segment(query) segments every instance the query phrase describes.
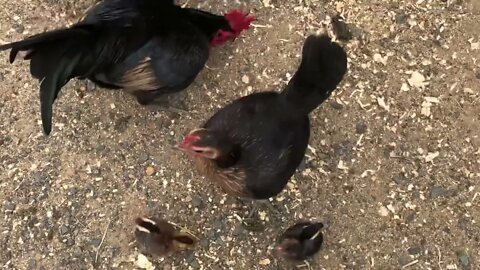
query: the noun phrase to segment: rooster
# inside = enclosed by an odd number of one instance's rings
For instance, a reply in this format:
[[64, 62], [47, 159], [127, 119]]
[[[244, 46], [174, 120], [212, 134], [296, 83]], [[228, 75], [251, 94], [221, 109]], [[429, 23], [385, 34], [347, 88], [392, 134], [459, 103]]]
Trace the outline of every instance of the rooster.
[[170, 0], [104, 0], [92, 8], [81, 21], [72, 26], [35, 35], [18, 42], [14, 42], [0, 46], [0, 51], [10, 49], [10, 63], [14, 62], [19, 51], [26, 51], [25, 59], [30, 61], [30, 73], [40, 81], [40, 96], [42, 125], [45, 133], [50, 134], [52, 127], [53, 104], [63, 86], [72, 78], [87, 78], [105, 88], [122, 88], [134, 95], [140, 104], [145, 105], [152, 103], [161, 95], [180, 91], [188, 87], [203, 68], [209, 56], [210, 48], [221, 45], [238, 37], [242, 31], [247, 30], [254, 18], [239, 10], [233, 10], [222, 16], [191, 8], [183, 8], [175, 4]]

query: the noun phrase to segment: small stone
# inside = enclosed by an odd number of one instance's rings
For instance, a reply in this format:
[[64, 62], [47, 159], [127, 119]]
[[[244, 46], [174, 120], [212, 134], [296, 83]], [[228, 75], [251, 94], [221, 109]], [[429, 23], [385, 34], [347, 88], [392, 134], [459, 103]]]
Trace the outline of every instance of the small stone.
[[23, 34], [22, 33], [24, 32], [25, 28], [22, 24], [14, 24], [13, 27], [17, 33]]
[[249, 77], [247, 75], [243, 75], [242, 78], [242, 82], [246, 84], [247, 84], [251, 81], [249, 81]]
[[417, 255], [421, 253], [421, 248], [417, 246], [412, 246], [414, 247], [411, 247], [407, 250], [410, 255]]
[[217, 220], [213, 223], [213, 227], [218, 230], [221, 230], [223, 227], [223, 222], [221, 220]]
[[415, 213], [413, 213], [411, 214], [406, 217], [406, 221], [407, 223], [411, 223], [411, 222], [415, 221], [415, 217], [416, 217]]
[[4, 210], [9, 211], [14, 211], [16, 207], [16, 204], [12, 202], [5, 202], [3, 208], [4, 206]]
[[75, 243], [74, 239], [70, 238], [68, 238], [65, 244], [66, 244], [67, 247], [70, 247], [74, 245]]
[[201, 247], [206, 248], [208, 248], [209, 244], [209, 240], [205, 238], [203, 238], [199, 243]]
[[459, 259], [460, 263], [464, 269], [468, 269], [470, 265], [470, 259], [468, 255], [463, 255], [459, 257]]
[[202, 205], [203, 204], [201, 199], [197, 196], [193, 197], [191, 202], [192, 206], [196, 208], [200, 208]]
[[27, 269], [30, 270], [30, 269], [32, 270], [37, 269], [37, 263], [34, 259], [30, 259], [27, 264]]
[[234, 230], [232, 231], [232, 235], [235, 236], [241, 235], [243, 231], [243, 226], [236, 226]]
[[96, 84], [90, 80], [86, 80], [86, 89], [87, 91], [91, 91], [96, 90]]
[[398, 259], [400, 265], [402, 266], [406, 265], [411, 262], [411, 259], [409, 255], [405, 254], [401, 254], [399, 258]]
[[64, 235], [68, 233], [69, 231], [68, 227], [65, 226], [65, 225], [61, 225], [63, 226], [60, 226], [59, 231], [61, 235]]
[[400, 12], [395, 15], [395, 22], [398, 24], [406, 24], [407, 22], [408, 17], [405, 13], [401, 12]]
[[139, 154], [138, 159], [137, 159], [139, 163], [143, 163], [147, 161], [148, 161], [149, 157], [149, 155], [147, 153], [143, 152]]
[[438, 186], [432, 186], [434, 187], [430, 188], [430, 194], [431, 198], [436, 198], [444, 196], [447, 194], [447, 190], [442, 187]]
[[101, 239], [95, 238], [96, 239], [92, 239], [90, 242], [91, 245], [95, 247], [99, 246], [101, 242]]
[[356, 131], [356, 133], [359, 134], [364, 134], [367, 130], [368, 127], [367, 126], [364, 122], [357, 122], [356, 127], [355, 125]]
[[136, 266], [142, 269], [152, 270], [155, 269], [154, 265], [152, 264], [146, 256], [142, 254], [138, 254], [138, 256], [136, 262]]
[[149, 166], [147, 167], [145, 172], [147, 176], [150, 176], [154, 174], [155, 170], [153, 167]]
[[197, 259], [195, 258], [194, 260], [190, 262], [190, 266], [195, 269], [200, 269], [201, 267]]
[[331, 107], [337, 110], [342, 110], [344, 106], [342, 106], [344, 105], [336, 101], [331, 101], [333, 102], [330, 102]]
[[190, 251], [189, 251], [187, 256], [186, 254], [185, 260], [187, 263], [191, 263], [195, 258], [195, 256], [194, 252]]
[[384, 217], [388, 216], [389, 212], [387, 208], [383, 206], [381, 206], [379, 210], [378, 209], [378, 213], [381, 214], [379, 215]]

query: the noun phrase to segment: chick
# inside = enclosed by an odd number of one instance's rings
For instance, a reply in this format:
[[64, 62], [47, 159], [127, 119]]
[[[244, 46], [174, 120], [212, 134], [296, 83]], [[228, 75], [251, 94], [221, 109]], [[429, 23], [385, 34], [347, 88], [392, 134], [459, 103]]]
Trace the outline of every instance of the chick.
[[141, 252], [144, 253], [155, 256], [166, 256], [178, 251], [186, 250], [195, 244], [195, 239], [188, 235], [178, 231], [174, 226], [166, 221], [156, 218], [139, 217], [135, 221], [136, 225], [135, 232], [135, 237], [137, 245]]
[[321, 223], [305, 222], [300, 222], [288, 228], [280, 237], [280, 244], [276, 248], [277, 254], [289, 260], [298, 261], [304, 260], [316, 254], [321, 248], [323, 241], [323, 236], [321, 229], [325, 226]]

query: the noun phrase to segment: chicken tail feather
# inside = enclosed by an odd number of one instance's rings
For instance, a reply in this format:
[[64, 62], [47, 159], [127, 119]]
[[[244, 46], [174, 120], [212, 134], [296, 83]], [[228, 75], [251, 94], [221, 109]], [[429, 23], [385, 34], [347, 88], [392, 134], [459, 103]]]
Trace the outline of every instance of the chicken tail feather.
[[78, 66], [82, 59], [82, 55], [85, 44], [89, 44], [87, 38], [90, 32], [85, 28], [77, 27], [79, 28], [73, 28], [56, 30], [32, 36], [21, 41], [5, 44], [0, 46], [0, 51], [4, 50], [11, 49], [9, 59], [10, 63], [14, 62], [19, 52], [23, 51], [27, 52], [25, 58], [26, 60], [30, 60], [30, 71], [33, 77], [41, 81], [40, 91], [41, 111], [41, 118], [44, 131], [47, 135], [51, 132], [52, 124], [52, 106], [61, 88], [72, 78], [79, 72]]
[[326, 35], [317, 36], [311, 35], [305, 41], [303, 47], [301, 64], [282, 94], [289, 105], [298, 112], [308, 114], [326, 100], [337, 87], [342, 80], [347, 71], [347, 56], [345, 51], [338, 43], [332, 42], [330, 38]]

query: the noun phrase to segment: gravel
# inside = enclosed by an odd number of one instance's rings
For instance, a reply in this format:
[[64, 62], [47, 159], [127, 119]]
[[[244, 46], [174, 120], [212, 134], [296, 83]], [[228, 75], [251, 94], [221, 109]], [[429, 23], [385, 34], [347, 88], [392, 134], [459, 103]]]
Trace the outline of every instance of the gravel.
[[[325, 244], [319, 255], [309, 261], [312, 269], [449, 269], [474, 269], [479, 264], [480, 142], [479, 70], [480, 8], [475, 1], [349, 1], [302, 0], [285, 2], [261, 0], [248, 2], [247, 9], [258, 17], [254, 27], [232, 43], [213, 50], [207, 67], [186, 92], [171, 97], [174, 104], [189, 111], [178, 114], [167, 112], [158, 107], [142, 107], [129, 95], [120, 91], [109, 91], [74, 80], [63, 89], [54, 108], [54, 127], [50, 137], [43, 136], [39, 120], [38, 82], [30, 77], [27, 62], [8, 63], [8, 52], [0, 53], [0, 171], [0, 207], [4, 214], [0, 222], [0, 262], [4, 269], [135, 269], [139, 251], [132, 245], [133, 219], [140, 214], [158, 215], [191, 231], [200, 238], [195, 249], [166, 258], [148, 258], [159, 269], [294, 269], [294, 265], [277, 259], [272, 252], [276, 238], [286, 227], [300, 220], [311, 219], [328, 222], [325, 232]], [[338, 12], [345, 18], [348, 40], [340, 41], [349, 54], [349, 73], [335, 94], [311, 115], [311, 138], [305, 161], [288, 186], [273, 202], [284, 214], [282, 220], [275, 219], [265, 208], [265, 229], [259, 232], [246, 230], [239, 221], [250, 207], [224, 195], [219, 188], [199, 175], [188, 158], [171, 148], [184, 135], [229, 101], [247, 94], [267, 90], [280, 90], [295, 71], [305, 36], [318, 30], [321, 25], [330, 25], [330, 17]], [[94, 0], [50, 0], [12, 1], [0, 0], [0, 44], [75, 22]], [[221, 12], [241, 6], [238, 1], [211, 1], [189, 0], [188, 6]]]

